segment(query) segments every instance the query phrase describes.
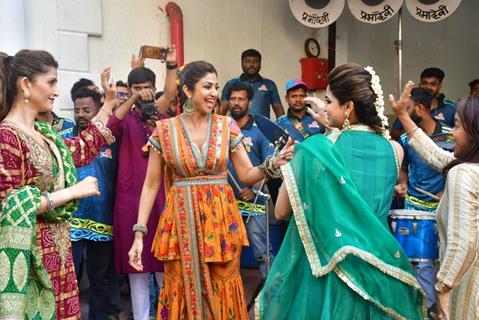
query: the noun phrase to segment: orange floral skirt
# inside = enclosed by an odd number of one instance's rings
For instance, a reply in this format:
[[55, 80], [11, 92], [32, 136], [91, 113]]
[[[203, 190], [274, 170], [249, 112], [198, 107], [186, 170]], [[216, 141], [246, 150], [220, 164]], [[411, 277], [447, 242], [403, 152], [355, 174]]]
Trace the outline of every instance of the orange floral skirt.
[[[245, 320], [249, 319], [246, 307], [243, 285], [240, 273], [240, 250], [233, 260], [225, 263], [207, 263], [209, 270], [211, 285], [213, 294], [209, 302], [204, 298], [204, 305], [207, 315], [206, 319], [223, 320], [232, 319]], [[188, 319], [188, 315], [182, 271], [181, 261], [164, 261], [164, 284], [159, 296], [157, 319], [165, 320]]]

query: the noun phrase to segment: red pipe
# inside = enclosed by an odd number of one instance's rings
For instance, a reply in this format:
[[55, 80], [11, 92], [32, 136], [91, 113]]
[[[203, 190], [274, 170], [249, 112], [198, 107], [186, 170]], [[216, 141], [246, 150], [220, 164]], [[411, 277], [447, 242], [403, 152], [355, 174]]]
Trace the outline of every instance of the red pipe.
[[167, 15], [170, 20], [170, 35], [171, 43], [176, 46], [177, 58], [177, 62], [178, 66], [183, 65], [184, 61], [184, 54], [183, 31], [183, 15], [180, 7], [174, 2], [168, 2], [165, 8]]

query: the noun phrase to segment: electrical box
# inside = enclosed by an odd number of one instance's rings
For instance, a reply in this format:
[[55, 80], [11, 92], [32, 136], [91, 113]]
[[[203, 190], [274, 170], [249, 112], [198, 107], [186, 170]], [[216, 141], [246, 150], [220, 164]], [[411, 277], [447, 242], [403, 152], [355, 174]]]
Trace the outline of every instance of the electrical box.
[[312, 90], [325, 89], [328, 85], [327, 81], [328, 71], [328, 59], [321, 59], [313, 57], [308, 58], [304, 58], [300, 59], [301, 67], [302, 79]]

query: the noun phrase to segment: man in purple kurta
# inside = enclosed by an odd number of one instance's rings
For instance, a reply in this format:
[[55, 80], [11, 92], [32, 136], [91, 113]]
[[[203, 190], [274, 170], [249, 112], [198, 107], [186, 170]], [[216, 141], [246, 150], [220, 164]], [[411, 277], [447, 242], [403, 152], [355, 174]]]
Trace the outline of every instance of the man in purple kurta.
[[[138, 272], [129, 265], [128, 252], [134, 240], [133, 226], [137, 221], [140, 198], [148, 163], [148, 152], [146, 148], [147, 140], [155, 126], [158, 115], [165, 112], [176, 95], [176, 63], [167, 62], [167, 69], [164, 93], [158, 100], [154, 101], [156, 77], [150, 69], [142, 67], [133, 69], [128, 76], [128, 83], [131, 94], [130, 98], [122, 104], [111, 117], [108, 125], [119, 142], [119, 162], [113, 226], [114, 231], [115, 269], [118, 274], [128, 274], [130, 283], [133, 312], [134, 320], [148, 319], [150, 303], [149, 298], [149, 273], [155, 272], [157, 283], [161, 286], [163, 271], [163, 264], [153, 256], [150, 249], [161, 213], [165, 202], [164, 188], [162, 187], [153, 206], [147, 227], [148, 231], [144, 238], [145, 249], [142, 258], [144, 268], [142, 272]], [[149, 100], [157, 109], [157, 113], [146, 112], [144, 106]]]
[[[134, 234], [131, 227], [137, 222], [139, 203], [148, 163], [148, 153], [143, 152], [143, 148], [152, 132], [148, 126], [141, 120], [141, 116], [135, 107], [122, 121], [113, 113], [108, 125], [119, 142], [119, 159], [118, 176], [116, 189], [117, 195], [115, 201], [114, 218], [115, 252], [115, 268], [117, 273], [122, 274], [138, 273], [128, 264], [128, 252], [134, 240]], [[163, 208], [165, 197], [163, 188], [161, 188], [151, 212], [148, 224], [148, 234], [144, 237], [145, 248], [151, 248], [151, 246], [161, 212]], [[154, 257], [149, 250], [145, 250], [143, 258], [144, 272], [154, 272], [163, 271], [162, 263]]]

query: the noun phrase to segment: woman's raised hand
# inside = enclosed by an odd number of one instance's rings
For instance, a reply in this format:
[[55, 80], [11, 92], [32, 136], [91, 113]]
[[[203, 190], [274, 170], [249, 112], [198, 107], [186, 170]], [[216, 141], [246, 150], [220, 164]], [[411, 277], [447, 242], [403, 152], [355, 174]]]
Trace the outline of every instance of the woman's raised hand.
[[283, 165], [287, 163], [291, 160], [294, 155], [294, 150], [296, 142], [290, 137], [289, 137], [287, 142], [286, 144], [275, 158], [274, 157], [273, 163], [274, 167], [278, 168]]
[[403, 91], [399, 99], [400, 100], [395, 100], [394, 96], [391, 94], [389, 96], [389, 101], [393, 111], [399, 117], [397, 118], [406, 117], [404, 116], [409, 117], [408, 108], [409, 104], [412, 103], [410, 96], [411, 90], [413, 89], [414, 85], [413, 81], [408, 81], [408, 82], [405, 86]]
[[166, 58], [166, 64], [168, 65], [172, 65], [177, 63], [177, 54], [176, 47], [173, 43], [169, 48]]
[[326, 104], [320, 98], [314, 97], [307, 97], [303, 100], [307, 103], [309, 103], [315, 106], [316, 111], [311, 108], [306, 108], [306, 112], [312, 116], [314, 120], [316, 120], [319, 124], [323, 125], [326, 129], [330, 130], [329, 124], [329, 120], [328, 115], [326, 111]]

